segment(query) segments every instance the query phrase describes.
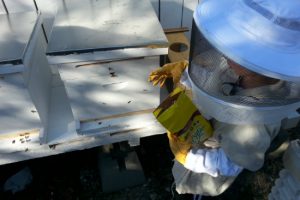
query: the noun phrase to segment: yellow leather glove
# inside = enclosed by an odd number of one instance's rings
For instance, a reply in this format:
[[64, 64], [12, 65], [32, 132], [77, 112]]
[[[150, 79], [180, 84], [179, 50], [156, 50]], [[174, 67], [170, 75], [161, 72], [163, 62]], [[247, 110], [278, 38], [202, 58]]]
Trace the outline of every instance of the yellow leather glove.
[[170, 148], [174, 156], [177, 161], [184, 165], [186, 158], [187, 155], [192, 146], [192, 138], [191, 136], [187, 138], [187, 139], [183, 141], [178, 138], [168, 131], [167, 134], [169, 141]]
[[176, 84], [180, 81], [180, 78], [183, 72], [188, 65], [188, 61], [186, 60], [182, 60], [184, 61], [180, 61], [166, 64], [159, 68], [151, 72], [149, 76], [148, 80], [153, 83], [154, 86], [158, 84], [159, 84], [161, 88], [165, 83], [165, 82], [168, 78], [172, 78], [173, 79], [173, 83]]

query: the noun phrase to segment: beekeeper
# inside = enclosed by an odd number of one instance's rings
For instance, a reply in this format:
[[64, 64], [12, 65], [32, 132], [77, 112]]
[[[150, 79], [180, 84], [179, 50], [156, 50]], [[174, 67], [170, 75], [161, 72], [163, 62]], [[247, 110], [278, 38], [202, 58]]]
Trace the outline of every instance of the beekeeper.
[[263, 166], [265, 154], [275, 136], [277, 135], [281, 127], [281, 122], [286, 119], [300, 107], [300, 58], [300, 1], [294, 0], [202, 0], [194, 13], [194, 22], [191, 45], [190, 62], [185, 61], [168, 64], [150, 74], [149, 79], [155, 84], [163, 85], [167, 78], [172, 78], [175, 83], [179, 80], [193, 91], [193, 101], [206, 119], [210, 121], [214, 129], [214, 135], [204, 143], [204, 147], [200, 149], [192, 149], [190, 144], [182, 144], [180, 149], [170, 137], [170, 146], [176, 158], [172, 171], [178, 193], [188, 193], [214, 196], [220, 194], [228, 188], [243, 168], [254, 172]]

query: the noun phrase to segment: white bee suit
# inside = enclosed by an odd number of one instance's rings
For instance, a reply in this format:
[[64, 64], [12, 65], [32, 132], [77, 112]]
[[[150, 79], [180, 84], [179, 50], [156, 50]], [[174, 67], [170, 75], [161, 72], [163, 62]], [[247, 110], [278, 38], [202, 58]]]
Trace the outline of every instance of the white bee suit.
[[[255, 171], [262, 167], [264, 162], [264, 154], [269, 147], [273, 138], [278, 134], [281, 124], [275, 123], [276, 124], [237, 125], [220, 122], [213, 120], [214, 133], [214, 137], [218, 140], [219, 146], [225, 153], [227, 157], [231, 162], [224, 162], [222, 168], [229, 168], [235, 165], [237, 165], [248, 170]], [[236, 169], [236, 174], [231, 174], [234, 176], [226, 176], [219, 174], [216, 176], [212, 174], [209, 174], [210, 169], [202, 173], [197, 173], [188, 169], [181, 164], [175, 161], [172, 171], [176, 185], [176, 189], [178, 193], [188, 193], [212, 196], [218, 195], [225, 191], [231, 184], [239, 173], [240, 171]], [[281, 82], [274, 85], [261, 87], [247, 90], [239, 90], [243, 95], [247, 95], [247, 91], [252, 94], [258, 93], [261, 94], [266, 94], [278, 93], [279, 90], [285, 93], [284, 84]], [[189, 153], [187, 157], [187, 162], [189, 166], [193, 166], [193, 164], [189, 162]], [[185, 80], [186, 74], [181, 78]], [[235, 77], [232, 74], [228, 77]]]
[[[194, 13], [194, 24], [192, 33], [190, 65], [183, 75], [181, 81], [192, 89], [194, 103], [205, 118], [211, 120], [214, 130], [214, 137], [218, 142], [214, 147], [220, 150], [212, 150], [208, 148], [204, 151], [191, 150], [188, 155], [186, 167], [175, 161], [172, 172], [176, 183], [176, 190], [180, 193], [188, 193], [215, 196], [220, 194], [230, 186], [238, 174], [239, 170], [228, 171], [227, 169], [240, 167], [253, 171], [257, 170], [263, 166], [265, 153], [280, 129], [282, 120], [290, 117], [291, 113], [297, 113], [300, 107], [300, 6], [299, 0], [202, 0]], [[227, 64], [228, 59], [253, 72], [274, 79], [276, 83], [248, 89], [242, 89], [238, 83], [239, 78]], [[211, 164], [215, 160], [215, 166], [202, 164], [207, 158]], [[195, 160], [195, 166], [191, 163]], [[207, 169], [208, 165], [212, 169]]]

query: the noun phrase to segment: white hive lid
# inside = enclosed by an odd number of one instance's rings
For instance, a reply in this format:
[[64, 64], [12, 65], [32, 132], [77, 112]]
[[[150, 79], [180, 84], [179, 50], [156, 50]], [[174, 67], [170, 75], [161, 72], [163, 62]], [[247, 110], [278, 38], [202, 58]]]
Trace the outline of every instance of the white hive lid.
[[155, 45], [161, 46], [166, 46], [168, 43], [159, 22], [151, 5], [147, 0], [131, 1], [133, 0], [103, 0], [99, 1], [95, 0], [88, 1], [76, 0], [65, 0], [63, 4], [59, 6], [58, 12], [52, 30], [47, 51], [47, 55], [55, 55], [90, 52], [97, 51], [105, 51], [119, 49], [145, 47]]

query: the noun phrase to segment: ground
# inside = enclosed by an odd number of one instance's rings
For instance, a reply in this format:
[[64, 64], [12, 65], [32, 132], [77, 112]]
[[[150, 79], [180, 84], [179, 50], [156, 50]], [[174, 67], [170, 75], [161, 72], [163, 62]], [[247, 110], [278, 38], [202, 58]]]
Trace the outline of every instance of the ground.
[[[191, 199], [191, 195], [179, 195], [171, 188], [173, 181], [171, 170], [173, 157], [168, 146], [168, 142], [165, 135], [160, 135], [141, 139], [141, 145], [135, 148], [143, 167], [146, 180], [144, 184], [110, 193], [105, 193], [101, 191], [101, 184], [98, 173], [97, 160], [99, 149], [97, 148], [38, 159], [0, 166], [0, 182], [1, 187], [7, 179], [14, 174], [28, 165], [32, 173], [33, 180], [31, 184], [27, 186], [25, 190], [13, 194], [9, 192], [0, 191], [0, 199], [28, 199], [32, 200], [36, 199], [71, 200], [69, 199], [108, 200], [162, 200], [171, 199], [175, 200], [186, 199]], [[256, 173], [245, 170], [240, 174], [232, 186], [223, 194], [217, 197], [203, 199], [230, 200], [237, 200], [241, 199], [246, 200], [265, 200], [278, 176], [278, 172], [283, 168], [281, 158], [282, 154], [275, 156], [267, 156], [264, 167]], [[296, 131], [291, 134], [291, 139], [299, 138], [299, 133]]]

